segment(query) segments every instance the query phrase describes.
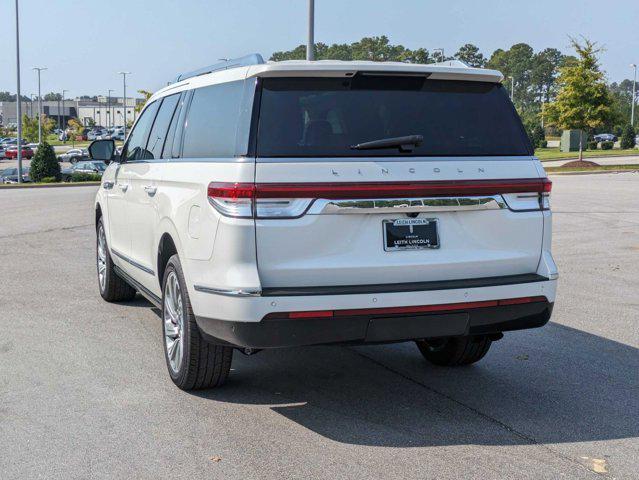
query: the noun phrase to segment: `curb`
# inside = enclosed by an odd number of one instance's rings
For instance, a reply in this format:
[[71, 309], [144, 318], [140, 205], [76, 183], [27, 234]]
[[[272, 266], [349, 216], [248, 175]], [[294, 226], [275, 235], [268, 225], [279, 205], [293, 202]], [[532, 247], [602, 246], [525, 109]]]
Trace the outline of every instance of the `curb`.
[[101, 182], [71, 182], [67, 183], [63, 183], [35, 184], [31, 183], [15, 184], [0, 184], [0, 189], [31, 189], [54, 188], [79, 187], [90, 186], [97, 186], [101, 185]]
[[[585, 161], [589, 161], [604, 160], [608, 158], [629, 157], [639, 157], [639, 152], [635, 154], [613, 154], [604, 156], [596, 157], [584, 157], [583, 160]], [[564, 161], [568, 162], [570, 161], [579, 160], [579, 156], [572, 158], [547, 158], [539, 161], [543, 164], [543, 163], [547, 162], [553, 162]]]

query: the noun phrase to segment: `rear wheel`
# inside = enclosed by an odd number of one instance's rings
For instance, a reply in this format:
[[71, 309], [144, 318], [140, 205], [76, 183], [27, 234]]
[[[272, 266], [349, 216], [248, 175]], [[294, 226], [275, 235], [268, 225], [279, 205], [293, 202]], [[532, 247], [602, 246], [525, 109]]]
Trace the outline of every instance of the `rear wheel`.
[[464, 337], [454, 337], [431, 339], [417, 340], [416, 343], [420, 351], [426, 360], [436, 365], [443, 366], [455, 366], [468, 365], [476, 362], [482, 359], [486, 354], [491, 346], [492, 342], [487, 336], [466, 336]]
[[103, 217], [98, 220], [97, 233], [96, 260], [100, 294], [104, 300], [110, 302], [125, 301], [134, 299], [137, 291], [115, 273], [115, 269], [108, 249], [103, 222]]
[[172, 380], [180, 389], [187, 390], [212, 388], [222, 386], [227, 378], [230, 370], [233, 352], [231, 347], [214, 345], [207, 342], [201, 335], [196, 323], [189, 298], [180, 262], [178, 255], [173, 255], [168, 261], [163, 280], [163, 297], [162, 308], [164, 347], [166, 362]]

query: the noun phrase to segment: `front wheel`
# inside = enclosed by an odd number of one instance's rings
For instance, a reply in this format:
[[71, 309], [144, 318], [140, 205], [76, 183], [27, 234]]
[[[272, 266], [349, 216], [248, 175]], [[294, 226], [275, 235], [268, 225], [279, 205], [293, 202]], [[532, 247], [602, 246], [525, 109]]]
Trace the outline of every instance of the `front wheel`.
[[202, 336], [197, 326], [187, 291], [183, 273], [178, 255], [173, 255], [168, 261], [163, 280], [163, 296], [162, 309], [164, 349], [167, 366], [172, 380], [180, 389], [187, 390], [201, 389], [218, 387], [224, 384], [228, 376], [231, 366], [233, 351], [231, 347], [210, 344]]
[[96, 259], [99, 287], [100, 293], [103, 299], [109, 302], [125, 301], [134, 299], [136, 295], [136, 290], [118, 276], [111, 258], [106, 239], [105, 231], [102, 216], [98, 222], [97, 228]]
[[430, 339], [417, 340], [416, 343], [420, 351], [426, 360], [436, 365], [443, 366], [457, 366], [468, 365], [479, 361], [485, 356], [493, 342], [486, 336], [466, 336], [464, 337], [454, 337]]

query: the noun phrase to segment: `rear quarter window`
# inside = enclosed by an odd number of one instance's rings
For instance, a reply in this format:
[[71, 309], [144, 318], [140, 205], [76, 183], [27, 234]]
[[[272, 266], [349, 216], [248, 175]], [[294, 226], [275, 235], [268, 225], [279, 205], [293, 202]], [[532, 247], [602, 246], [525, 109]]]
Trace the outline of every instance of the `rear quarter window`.
[[184, 130], [182, 158], [233, 157], [236, 153], [236, 138], [245, 82], [229, 82], [196, 89], [193, 95], [187, 115]]

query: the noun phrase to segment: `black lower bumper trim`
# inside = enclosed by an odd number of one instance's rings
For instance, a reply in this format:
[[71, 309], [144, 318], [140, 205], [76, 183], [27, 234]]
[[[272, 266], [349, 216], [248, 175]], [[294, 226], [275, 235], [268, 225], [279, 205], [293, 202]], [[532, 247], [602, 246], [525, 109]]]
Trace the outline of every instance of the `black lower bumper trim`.
[[233, 322], [201, 317], [197, 317], [197, 323], [204, 337], [211, 342], [239, 347], [256, 349], [344, 343], [357, 344], [395, 342], [426, 338], [438, 337], [493, 334], [508, 331], [541, 327], [549, 321], [554, 304], [547, 302], [530, 303], [479, 308], [445, 313], [398, 315], [365, 315], [324, 318], [266, 319], [260, 322]]

